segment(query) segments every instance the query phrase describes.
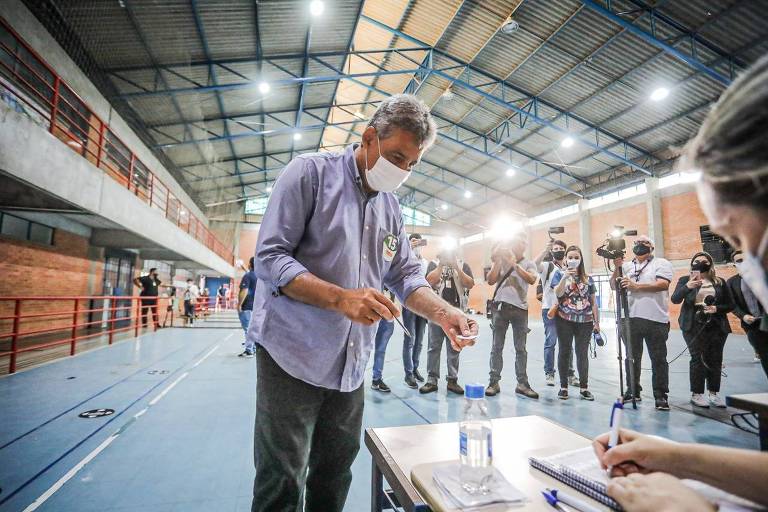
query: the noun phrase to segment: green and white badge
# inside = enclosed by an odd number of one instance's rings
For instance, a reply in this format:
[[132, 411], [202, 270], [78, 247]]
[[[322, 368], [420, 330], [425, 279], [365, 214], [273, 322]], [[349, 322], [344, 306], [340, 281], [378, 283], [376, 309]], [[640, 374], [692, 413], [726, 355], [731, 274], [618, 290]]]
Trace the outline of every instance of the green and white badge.
[[391, 262], [396, 254], [398, 247], [398, 240], [396, 236], [392, 234], [388, 234], [384, 239], [383, 244], [383, 259], [387, 262]]

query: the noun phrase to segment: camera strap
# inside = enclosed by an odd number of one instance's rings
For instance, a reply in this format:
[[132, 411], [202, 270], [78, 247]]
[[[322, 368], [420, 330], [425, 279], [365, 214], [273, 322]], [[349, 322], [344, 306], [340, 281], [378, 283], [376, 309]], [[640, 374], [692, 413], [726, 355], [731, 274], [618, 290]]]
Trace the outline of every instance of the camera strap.
[[516, 265], [512, 265], [509, 270], [505, 273], [497, 283], [492, 296], [491, 301], [491, 302], [495, 302], [495, 299], [498, 292], [504, 281], [506, 281], [513, 271]]
[[634, 277], [637, 283], [638, 282], [641, 274], [645, 270], [652, 260], [652, 259], [649, 258], [643, 266], [643, 267], [638, 270], [636, 261], [633, 261], [634, 273]]

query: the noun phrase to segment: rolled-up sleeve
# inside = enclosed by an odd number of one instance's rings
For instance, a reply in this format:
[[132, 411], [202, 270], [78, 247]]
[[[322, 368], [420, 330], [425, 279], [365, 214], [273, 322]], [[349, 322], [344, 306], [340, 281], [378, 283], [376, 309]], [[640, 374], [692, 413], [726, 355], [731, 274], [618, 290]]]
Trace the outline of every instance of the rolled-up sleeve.
[[388, 272], [383, 279], [385, 286], [397, 296], [401, 304], [405, 304], [408, 297], [417, 289], [423, 287], [430, 287], [422, 272], [421, 263], [412, 250], [402, 223], [399, 228], [398, 237], [399, 248], [393, 260]]
[[275, 184], [267, 207], [263, 217], [256, 246], [254, 270], [257, 277], [269, 284], [274, 292], [285, 286], [298, 276], [308, 271], [294, 256], [295, 250], [302, 237], [315, 202], [315, 189], [312, 168], [303, 158], [296, 158], [288, 164]]

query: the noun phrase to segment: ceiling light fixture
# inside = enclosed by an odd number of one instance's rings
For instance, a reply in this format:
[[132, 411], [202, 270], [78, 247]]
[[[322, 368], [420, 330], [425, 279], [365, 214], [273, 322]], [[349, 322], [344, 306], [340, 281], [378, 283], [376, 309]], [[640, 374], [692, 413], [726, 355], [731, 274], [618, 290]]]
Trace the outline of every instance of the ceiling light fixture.
[[268, 82], [263, 81], [258, 84], [258, 88], [261, 93], [265, 94], [269, 92], [271, 88]]
[[516, 172], [515, 168], [511, 167], [509, 167], [506, 171], [506, 175], [507, 177], [511, 177], [515, 175], [516, 173]]
[[454, 99], [455, 95], [451, 88], [447, 88], [441, 95], [443, 99], [450, 101]]
[[519, 23], [512, 19], [508, 19], [500, 29], [501, 32], [508, 35], [514, 33], [520, 28]]
[[273, 189], [274, 188], [270, 185], [271, 186], [267, 186], [266, 189], [265, 188], [267, 194], [271, 193]]
[[561, 142], [561, 147], [565, 148], [569, 148], [573, 146], [575, 142], [573, 138], [569, 136], [566, 136]]
[[670, 92], [668, 88], [664, 87], [659, 87], [654, 90], [650, 96], [651, 101], [661, 101], [668, 97]]
[[294, 141], [298, 141], [301, 140], [302, 136], [303, 135], [299, 132], [295, 132], [293, 135], [293, 139]]
[[441, 205], [441, 209], [444, 211], [446, 211], [448, 209], [448, 205], [444, 203]]
[[468, 199], [472, 197], [472, 192], [469, 190], [465, 190], [463, 195], [464, 197], [464, 198]]
[[309, 7], [311, 15], [316, 17], [322, 15], [324, 11], [325, 5], [322, 0], [312, 0]]

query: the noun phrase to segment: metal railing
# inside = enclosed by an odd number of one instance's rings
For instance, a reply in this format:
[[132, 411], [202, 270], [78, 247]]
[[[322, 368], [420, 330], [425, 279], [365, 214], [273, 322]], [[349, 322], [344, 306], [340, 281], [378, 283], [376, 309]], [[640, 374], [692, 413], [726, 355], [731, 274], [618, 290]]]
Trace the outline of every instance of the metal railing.
[[169, 189], [119, 138], [60, 77], [10, 26], [4, 18], [0, 17], [0, 99], [19, 112], [25, 114], [60, 140], [67, 146], [124, 186], [146, 204], [163, 212], [165, 217], [229, 263], [234, 263], [234, 255]]
[[[161, 327], [177, 327], [189, 324], [183, 313], [183, 299], [179, 297], [157, 296], [154, 307], [146, 303], [148, 297], [134, 296], [32, 296], [28, 297], [0, 297], [0, 363], [7, 363], [7, 373], [16, 373], [20, 360], [27, 367], [47, 360], [74, 355], [81, 349], [106, 344], [111, 345], [119, 334], [123, 334], [122, 338], [132, 338], [149, 329], [154, 331]], [[200, 296], [195, 303], [195, 318], [202, 319], [213, 313], [215, 302], [211, 302], [212, 297]]]

